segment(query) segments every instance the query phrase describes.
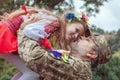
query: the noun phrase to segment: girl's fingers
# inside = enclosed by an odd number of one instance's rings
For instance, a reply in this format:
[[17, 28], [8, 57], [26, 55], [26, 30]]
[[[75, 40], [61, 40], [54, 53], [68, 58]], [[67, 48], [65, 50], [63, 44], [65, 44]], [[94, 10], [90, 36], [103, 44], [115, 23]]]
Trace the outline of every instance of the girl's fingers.
[[30, 7], [26, 7], [27, 12], [31, 14], [34, 13], [38, 13], [38, 10], [34, 9], [36, 8]]
[[41, 18], [36, 15], [34, 15], [32, 21], [33, 19], [33, 23], [34, 22], [41, 20]]
[[68, 54], [70, 53], [70, 51], [62, 50], [57, 50], [58, 52]]

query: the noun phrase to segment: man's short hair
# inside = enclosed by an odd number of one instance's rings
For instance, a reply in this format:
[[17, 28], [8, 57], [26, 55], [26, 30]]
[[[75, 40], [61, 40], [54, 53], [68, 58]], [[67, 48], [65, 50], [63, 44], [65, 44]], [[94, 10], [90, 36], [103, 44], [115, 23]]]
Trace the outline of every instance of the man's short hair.
[[93, 35], [92, 36], [98, 48], [98, 57], [95, 59], [93, 59], [93, 66], [98, 64], [102, 64], [108, 62], [108, 60], [109, 60], [111, 56], [111, 52], [106, 39], [104, 36], [105, 35], [101, 35], [97, 33], [93, 33]]

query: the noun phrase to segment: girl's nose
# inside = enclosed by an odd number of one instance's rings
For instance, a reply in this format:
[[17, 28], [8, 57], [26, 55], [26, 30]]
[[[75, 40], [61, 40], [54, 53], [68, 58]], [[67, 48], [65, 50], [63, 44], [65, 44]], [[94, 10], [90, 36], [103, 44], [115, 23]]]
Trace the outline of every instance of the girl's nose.
[[83, 40], [87, 39], [83, 36], [81, 36], [79, 37]]

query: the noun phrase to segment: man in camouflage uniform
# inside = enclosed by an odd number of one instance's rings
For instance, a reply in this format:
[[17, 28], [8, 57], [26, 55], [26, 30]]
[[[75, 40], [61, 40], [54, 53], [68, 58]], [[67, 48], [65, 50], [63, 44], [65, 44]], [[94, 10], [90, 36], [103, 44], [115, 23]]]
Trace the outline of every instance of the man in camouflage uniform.
[[18, 34], [19, 46], [19, 53], [21, 58], [25, 61], [26, 65], [34, 71], [40, 74], [40, 80], [91, 80], [92, 77], [91, 66], [89, 62], [78, 59], [74, 57], [72, 57], [72, 60], [74, 60], [70, 63], [66, 63], [62, 61], [58, 60], [55, 59], [50, 56], [48, 52], [38, 45], [38, 43], [25, 37], [22, 32], [22, 30], [19, 30]]
[[[73, 57], [71, 57], [72, 61], [70, 63], [66, 63], [62, 61], [52, 58], [54, 57], [49, 56], [49, 53], [41, 47], [39, 45], [36, 41], [31, 40], [24, 36], [22, 32], [22, 29], [20, 29], [18, 33], [19, 49], [19, 53], [21, 58], [25, 61], [26, 65], [34, 71], [40, 74], [40, 80], [92, 80], [92, 79], [91, 62], [85, 61], [84, 60]], [[108, 58], [104, 57], [104, 53], [108, 52], [107, 53], [109, 56], [109, 49], [107, 45], [106, 40], [105, 41], [104, 37], [100, 37], [96, 35], [97, 36], [94, 36], [96, 44], [99, 46], [99, 56], [97, 57], [101, 57], [100, 54], [103, 53], [104, 60]], [[100, 60], [99, 58], [94, 59], [96, 60], [95, 62], [93, 61], [96, 65], [96, 61], [98, 63], [100, 63], [100, 61], [104, 62], [102, 57]]]

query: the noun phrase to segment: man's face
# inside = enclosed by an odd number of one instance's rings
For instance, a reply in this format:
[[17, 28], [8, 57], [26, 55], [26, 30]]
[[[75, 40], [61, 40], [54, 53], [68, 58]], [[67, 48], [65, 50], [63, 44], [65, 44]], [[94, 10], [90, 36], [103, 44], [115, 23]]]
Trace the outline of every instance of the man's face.
[[79, 36], [77, 35], [82, 35], [84, 32], [84, 26], [81, 24], [77, 22], [75, 23], [71, 23], [66, 25], [66, 35], [65, 36], [67, 41], [73, 41]]
[[79, 37], [75, 40], [77, 41], [74, 41], [70, 42], [71, 51], [75, 53], [79, 54], [83, 56], [89, 54], [87, 53], [94, 54], [95, 54], [94, 47], [95, 47], [95, 43], [93, 42], [92, 38], [88, 37], [90, 38], [83, 37]]

